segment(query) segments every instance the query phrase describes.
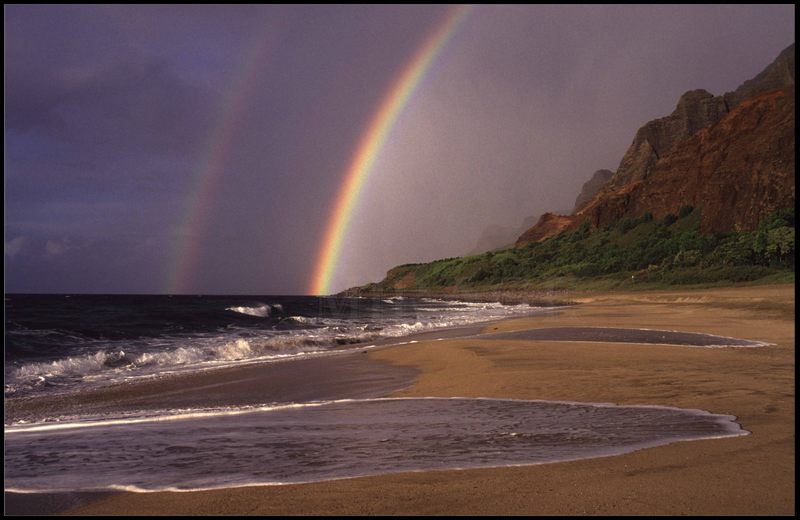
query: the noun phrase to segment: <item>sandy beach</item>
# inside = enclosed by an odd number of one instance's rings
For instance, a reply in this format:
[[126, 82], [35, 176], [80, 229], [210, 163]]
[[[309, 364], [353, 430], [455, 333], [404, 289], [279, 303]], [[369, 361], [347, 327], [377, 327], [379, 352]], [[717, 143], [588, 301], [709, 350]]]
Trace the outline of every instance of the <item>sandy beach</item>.
[[91, 503], [66, 511], [70, 514], [290, 515], [443, 514], [599, 514], [603, 515], [652, 514], [740, 515], [794, 514], [794, 285], [699, 290], [612, 294], [571, 294], [571, 298], [582, 303], [557, 314], [509, 320], [490, 325], [485, 332], [503, 332], [552, 327], [605, 327], [658, 329], [713, 334], [773, 344], [756, 348], [703, 348], [674, 345], [492, 338], [449, 339], [408, 344], [371, 352], [364, 356], [419, 371], [413, 386], [394, 392], [392, 396], [492, 397], [671, 406], [734, 415], [750, 435], [735, 438], [682, 442], [618, 456], [532, 466], [470, 470], [417, 472], [294, 485], [248, 487], [211, 491], [176, 493], [122, 493], [92, 498]]

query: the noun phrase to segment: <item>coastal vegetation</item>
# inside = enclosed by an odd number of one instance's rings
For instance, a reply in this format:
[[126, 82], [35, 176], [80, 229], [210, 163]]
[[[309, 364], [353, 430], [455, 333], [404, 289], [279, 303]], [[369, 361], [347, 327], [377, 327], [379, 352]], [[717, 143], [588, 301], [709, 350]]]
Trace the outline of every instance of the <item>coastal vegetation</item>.
[[615, 172], [598, 169], [584, 185], [570, 215], [546, 212], [516, 239], [513, 247], [426, 263], [401, 265], [390, 270], [383, 281], [344, 291], [348, 294], [388, 293], [424, 294], [573, 289], [613, 290], [703, 287], [737, 284], [794, 283], [795, 262], [794, 43], [760, 73], [733, 91], [716, 96], [700, 88], [684, 92], [672, 114], [646, 122], [638, 131]]
[[405, 264], [392, 269], [383, 281], [360, 287], [361, 292], [444, 291], [508, 288], [532, 289], [649, 288], [679, 285], [724, 285], [741, 282], [789, 282], [794, 280], [795, 258], [795, 208], [784, 208], [769, 214], [754, 231], [704, 234], [699, 231], [701, 209], [685, 205], [657, 220], [650, 212], [638, 217], [624, 217], [605, 227], [590, 229], [588, 220], [575, 229], [562, 232], [554, 237], [519, 248], [417, 264]]

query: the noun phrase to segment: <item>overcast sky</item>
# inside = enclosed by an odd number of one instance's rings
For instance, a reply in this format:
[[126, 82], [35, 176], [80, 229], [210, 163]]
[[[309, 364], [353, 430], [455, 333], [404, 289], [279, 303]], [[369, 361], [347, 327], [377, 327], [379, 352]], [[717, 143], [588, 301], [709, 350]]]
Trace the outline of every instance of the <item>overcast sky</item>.
[[[4, 6], [5, 184], [5, 292], [165, 293], [178, 269], [186, 292], [205, 294], [302, 294], [308, 289], [334, 199], [363, 132], [393, 82], [450, 10], [447, 6]], [[719, 95], [757, 74], [794, 40], [794, 6], [526, 6], [475, 7], [439, 55], [401, 115], [375, 165], [353, 217], [334, 282], [334, 290], [378, 280], [394, 265], [466, 254], [489, 224], [516, 227], [528, 216], [571, 207], [580, 188], [596, 169], [615, 169], [640, 125], [672, 112], [682, 92], [700, 87]], [[201, 179], [214, 179], [207, 198], [197, 195]]]

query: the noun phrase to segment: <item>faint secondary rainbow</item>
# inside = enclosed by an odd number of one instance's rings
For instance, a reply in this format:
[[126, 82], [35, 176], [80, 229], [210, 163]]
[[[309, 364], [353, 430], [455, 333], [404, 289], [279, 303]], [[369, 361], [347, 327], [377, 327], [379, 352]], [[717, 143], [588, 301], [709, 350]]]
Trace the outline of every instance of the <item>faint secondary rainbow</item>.
[[248, 102], [254, 91], [256, 81], [269, 59], [274, 37], [268, 32], [266, 36], [259, 34], [240, 62], [240, 66], [223, 98], [216, 124], [212, 126], [203, 154], [198, 163], [185, 213], [178, 226], [178, 238], [173, 249], [164, 290], [169, 294], [178, 294], [190, 292], [201, 253], [201, 246], [213, 206], [213, 196], [217, 193], [226, 167], [232, 154], [236, 135], [248, 108]]
[[396, 121], [440, 53], [472, 10], [472, 6], [454, 6], [405, 67], [383, 99], [362, 136], [347, 170], [342, 184], [337, 194], [315, 267], [311, 283], [308, 292], [313, 295], [328, 294], [331, 289], [330, 285], [336, 268], [345, 236], [355, 208], [365, 183]]

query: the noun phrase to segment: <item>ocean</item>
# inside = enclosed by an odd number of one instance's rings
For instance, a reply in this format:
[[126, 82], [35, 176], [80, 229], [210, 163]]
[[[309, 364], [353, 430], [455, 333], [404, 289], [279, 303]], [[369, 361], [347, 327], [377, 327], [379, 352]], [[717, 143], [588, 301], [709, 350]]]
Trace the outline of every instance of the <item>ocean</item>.
[[[143, 491], [208, 489], [261, 484], [287, 484], [407, 471], [508, 466], [612, 455], [676, 441], [747, 434], [730, 416], [666, 407], [459, 397], [393, 398], [387, 396], [412, 384], [417, 371], [375, 360], [364, 354], [375, 349], [456, 337], [475, 338], [482, 325], [495, 320], [554, 312], [553, 308], [419, 298], [345, 298], [298, 296], [187, 296], [5, 295], [5, 491], [19, 493], [66, 493], [116, 490]], [[436, 348], [436, 340], [427, 342], [425, 348]]]
[[5, 397], [16, 397], [64, 392], [170, 374], [254, 363], [322, 356], [373, 347], [378, 343], [408, 335], [535, 313], [538, 309], [525, 304], [476, 303], [430, 299], [408, 299], [401, 296], [380, 299], [295, 296], [174, 296], [77, 295], [5, 295]]

